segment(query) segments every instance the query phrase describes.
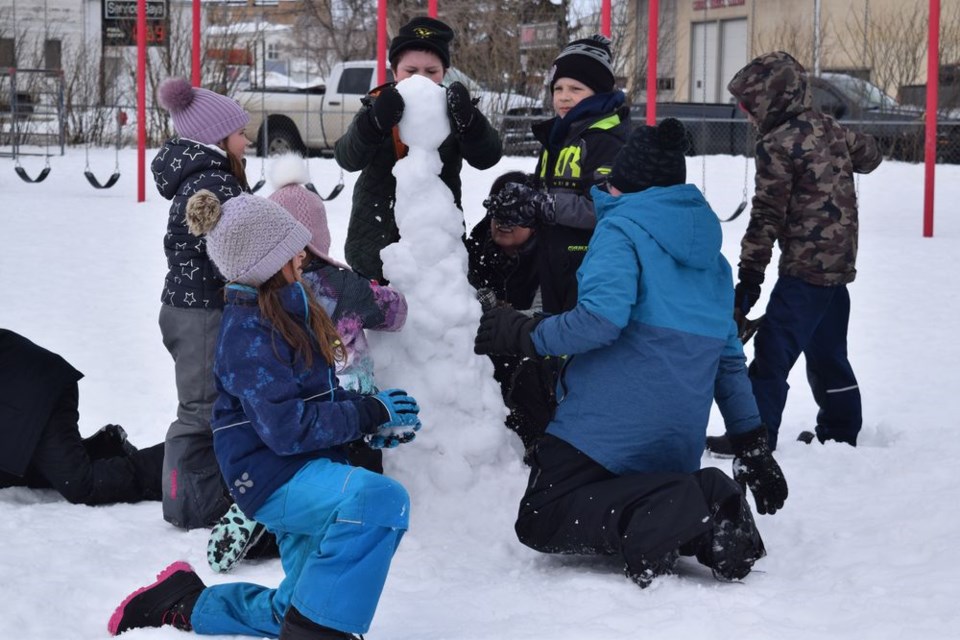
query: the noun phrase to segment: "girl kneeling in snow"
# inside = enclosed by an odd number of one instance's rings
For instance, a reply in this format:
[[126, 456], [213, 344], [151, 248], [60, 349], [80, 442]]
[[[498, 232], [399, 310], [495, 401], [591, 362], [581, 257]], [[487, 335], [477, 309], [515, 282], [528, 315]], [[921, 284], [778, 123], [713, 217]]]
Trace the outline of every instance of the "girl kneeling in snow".
[[[407, 303], [403, 295], [395, 289], [367, 279], [330, 257], [330, 236], [323, 199], [303, 185], [309, 182], [306, 164], [300, 156], [291, 154], [275, 160], [271, 172], [271, 181], [276, 190], [267, 198], [282, 206], [310, 231], [312, 238], [307, 244], [303, 270], [303, 285], [310, 291], [332, 320], [343, 345], [345, 358], [337, 364], [336, 377], [343, 388], [363, 394], [375, 394], [378, 390], [374, 378], [374, 363], [364, 330], [399, 331], [404, 325], [407, 314]], [[208, 543], [208, 561], [211, 568], [218, 573], [230, 571], [253, 549], [273, 548], [263, 525], [245, 517], [235, 503], [213, 528]], [[346, 453], [351, 464], [379, 473], [383, 473], [382, 450], [370, 448], [363, 438], [347, 444]]]
[[213, 194], [202, 190], [191, 199], [186, 212], [193, 234], [206, 234], [208, 254], [229, 283], [214, 368], [219, 395], [212, 416], [216, 456], [233, 498], [246, 515], [263, 523], [277, 538], [285, 577], [277, 589], [241, 582], [206, 587], [187, 562], [176, 562], [162, 571], [155, 582], [127, 596], [112, 616], [107, 627], [113, 636], [131, 628], [170, 626], [203, 634], [232, 634], [292, 638], [351, 638], [368, 630], [394, 553], [409, 523], [409, 497], [397, 481], [347, 464], [342, 445], [367, 436], [372, 447], [392, 446], [411, 441], [420, 427], [417, 402], [398, 388], [367, 396], [339, 388], [335, 374], [336, 360], [344, 358], [343, 346], [328, 315], [301, 284], [301, 266], [311, 233], [278, 204], [246, 193], [221, 205]]

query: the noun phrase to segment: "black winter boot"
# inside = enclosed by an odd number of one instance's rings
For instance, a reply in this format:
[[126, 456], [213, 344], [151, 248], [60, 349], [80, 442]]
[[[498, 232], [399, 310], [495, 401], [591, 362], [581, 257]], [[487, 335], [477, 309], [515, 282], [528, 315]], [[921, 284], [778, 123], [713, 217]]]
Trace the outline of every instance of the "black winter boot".
[[320, 625], [310, 620], [304, 616], [291, 605], [285, 615], [280, 631], [279, 640], [363, 640], [362, 636], [355, 635]]
[[179, 561], [172, 564], [159, 573], [155, 582], [128, 595], [117, 608], [108, 622], [108, 631], [115, 636], [128, 630], [138, 628], [171, 626], [184, 631], [192, 631], [192, 625], [190, 619], [195, 603], [206, 586], [188, 563]]
[[629, 563], [625, 568], [625, 575], [632, 580], [642, 589], [648, 587], [656, 577], [675, 574], [679, 556], [678, 550], [674, 550], [657, 559], [651, 560], [641, 558], [637, 566], [631, 566]]
[[766, 554], [762, 540], [747, 502], [741, 499], [737, 513], [731, 516], [722, 512], [714, 516], [715, 521], [709, 550], [710, 562], [714, 577], [722, 581], [730, 581], [741, 580], [749, 574], [754, 563]]
[[136, 478], [141, 490], [141, 499], [158, 501], [162, 500], [162, 479], [164, 452], [164, 443], [159, 443], [151, 447], [139, 450], [134, 449], [128, 456], [134, 467]]

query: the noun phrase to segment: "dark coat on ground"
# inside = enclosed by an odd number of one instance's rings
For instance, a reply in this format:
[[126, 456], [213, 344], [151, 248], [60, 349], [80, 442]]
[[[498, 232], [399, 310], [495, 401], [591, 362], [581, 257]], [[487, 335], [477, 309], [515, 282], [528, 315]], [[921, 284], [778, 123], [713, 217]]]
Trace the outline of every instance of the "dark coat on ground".
[[84, 376], [60, 356], [41, 347], [13, 331], [0, 328], [0, 470], [18, 476], [22, 476], [32, 458], [39, 439], [60, 396]]
[[[357, 125], [357, 120], [369, 117], [368, 112], [375, 97], [371, 97], [357, 114], [348, 130], [335, 144], [335, 157], [339, 165], [349, 171], [361, 171], [354, 188], [353, 202], [345, 246], [346, 261], [355, 271], [368, 278], [383, 280], [380, 250], [400, 239], [394, 215], [396, 180], [392, 172], [397, 161], [406, 155], [407, 147], [400, 142], [396, 128], [391, 136], [370, 138], [364, 135], [365, 128]], [[452, 193], [456, 205], [461, 208], [461, 184], [460, 173], [463, 161], [478, 169], [487, 169], [501, 160], [502, 150], [499, 134], [482, 115], [463, 135], [450, 134], [440, 146], [439, 152], [442, 163], [440, 177]]]
[[219, 149], [183, 138], [177, 138], [166, 142], [152, 162], [151, 167], [158, 191], [165, 199], [172, 200], [164, 243], [168, 267], [162, 298], [164, 304], [182, 308], [222, 308], [224, 281], [207, 254], [205, 239], [192, 235], [187, 228], [185, 216], [187, 199], [199, 190], [206, 189], [215, 194], [221, 202], [240, 194], [243, 190], [237, 178], [231, 173], [226, 155]]

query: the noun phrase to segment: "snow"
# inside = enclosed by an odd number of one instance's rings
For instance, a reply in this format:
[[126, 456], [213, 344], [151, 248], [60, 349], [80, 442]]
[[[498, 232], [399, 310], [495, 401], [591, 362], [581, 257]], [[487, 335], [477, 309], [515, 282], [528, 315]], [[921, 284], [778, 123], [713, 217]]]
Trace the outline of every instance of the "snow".
[[[721, 584], [692, 560], [682, 560], [680, 576], [660, 579], [644, 592], [623, 577], [612, 559], [545, 556], [521, 546], [511, 527], [527, 477], [515, 443], [499, 424], [503, 408], [493, 401], [471, 415], [461, 412], [485, 386], [460, 383], [462, 361], [443, 355], [405, 364], [394, 357], [418, 346], [418, 332], [410, 331], [403, 347], [381, 342], [380, 364], [402, 368], [399, 377], [433, 404], [435, 381], [448, 382], [446, 403], [424, 409], [425, 425], [416, 442], [387, 452], [389, 469], [411, 487], [413, 523], [397, 554], [369, 638], [435, 640], [647, 638], [664, 639], [955, 638], [960, 624], [958, 564], [960, 424], [960, 348], [956, 336], [960, 308], [956, 261], [960, 251], [960, 167], [938, 166], [936, 238], [922, 239], [923, 166], [889, 162], [859, 181], [861, 212], [859, 275], [851, 290], [850, 354], [862, 388], [865, 421], [860, 447], [796, 443], [794, 434], [813, 425], [816, 410], [800, 364], [794, 371], [778, 458], [787, 476], [791, 494], [782, 512], [757, 518], [769, 552], [742, 584]], [[66, 157], [53, 157], [51, 176], [39, 186], [20, 182], [7, 159], [0, 174], [0, 323], [59, 353], [87, 375], [80, 383], [81, 432], [88, 435], [107, 422], [122, 423], [135, 444], [146, 446], [162, 439], [176, 407], [172, 362], [161, 343], [157, 320], [165, 263], [162, 247], [168, 205], [148, 182], [146, 203], [136, 204], [136, 152], [121, 151], [123, 177], [114, 189], [98, 192], [85, 183], [83, 149], [69, 149]], [[236, 580], [276, 584], [282, 574], [277, 561], [248, 562], [226, 577], [212, 573], [205, 562], [206, 530], [182, 532], [162, 521], [159, 502], [93, 508], [70, 505], [52, 492], [15, 488], [0, 491], [0, 638], [48, 640], [105, 638], [108, 617], [123, 597], [177, 558], [190, 561], [208, 584]], [[742, 198], [744, 159], [713, 157], [688, 159], [691, 182], [706, 174], [707, 196], [721, 215], [729, 215]], [[469, 226], [483, 215], [481, 204], [494, 177], [509, 169], [532, 170], [534, 158], [510, 157], [483, 173], [465, 165], [463, 201]], [[344, 194], [327, 204], [335, 258], [341, 258], [355, 174], [347, 174]], [[409, 292], [419, 303], [451, 306], [451, 327], [462, 321], [454, 312], [480, 312], [458, 293], [449, 299], [414, 292], [416, 285], [436, 281], [429, 263]], [[311, 175], [320, 192], [328, 192], [340, 174], [332, 159], [311, 159]], [[724, 253], [735, 263], [746, 218], [724, 225]], [[131, 631], [128, 639], [185, 638], [182, 632], [169, 628]], [[113, 168], [112, 149], [91, 151], [92, 170], [107, 175]], [[454, 453], [480, 450], [496, 442], [488, 461], [465, 456], [454, 466]], [[43, 160], [24, 157], [23, 164], [35, 176]], [[729, 461], [704, 457], [703, 463], [729, 471]], [[709, 432], [722, 432], [719, 414], [713, 413]], [[260, 159], [250, 158], [250, 177], [260, 174]], [[418, 347], [433, 355], [435, 345], [422, 338]]]

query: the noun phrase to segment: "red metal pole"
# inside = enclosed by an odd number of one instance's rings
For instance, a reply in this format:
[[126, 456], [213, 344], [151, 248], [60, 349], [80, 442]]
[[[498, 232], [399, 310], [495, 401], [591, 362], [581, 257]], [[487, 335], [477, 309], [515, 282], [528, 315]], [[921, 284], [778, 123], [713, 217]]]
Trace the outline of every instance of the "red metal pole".
[[939, 53], [940, 0], [929, 0], [929, 9], [927, 73], [927, 83], [925, 125], [925, 171], [923, 237], [932, 237], [934, 222], [934, 191], [936, 152], [939, 69], [938, 59]]
[[657, 70], [658, 27], [659, 13], [659, 0], [649, 0], [648, 7], [648, 62], [646, 92], [646, 124], [651, 127], [656, 125]]
[[432, 18], [437, 18], [438, 12], [438, 0], [429, 0], [428, 5], [428, 16]]
[[612, 0], [602, 0], [601, 11], [601, 33], [609, 39], [611, 36], [611, 8]]
[[378, 0], [377, 48], [377, 82], [379, 86], [386, 82], [386, 38], [387, 16], [387, 0]]
[[201, 0], [193, 0], [192, 11], [193, 22], [192, 41], [192, 86], [199, 87], [202, 81], [201, 76]]
[[145, 158], [146, 136], [146, 12], [146, 0], [138, 0], [137, 19], [137, 111], [138, 149], [137, 202], [145, 202]]

